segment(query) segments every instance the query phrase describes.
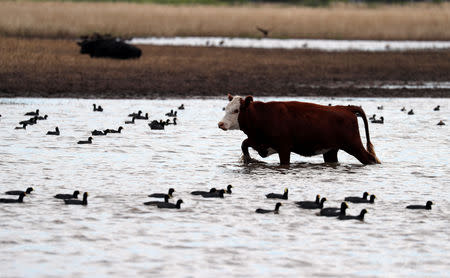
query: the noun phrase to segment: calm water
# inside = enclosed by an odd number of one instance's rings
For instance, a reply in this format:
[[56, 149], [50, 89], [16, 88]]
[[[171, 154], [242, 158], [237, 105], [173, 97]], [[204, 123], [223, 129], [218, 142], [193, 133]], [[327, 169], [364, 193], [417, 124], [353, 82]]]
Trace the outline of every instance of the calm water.
[[396, 50], [400, 51], [417, 49], [450, 49], [450, 41], [390, 41], [368, 40], [333, 40], [311, 39], [277, 39], [265, 38], [261, 39], [241, 38], [219, 37], [151, 37], [149, 38], [135, 38], [131, 40], [131, 43], [139, 44], [160, 45], [185, 46], [229, 47], [248, 48], [267, 48], [271, 49], [275, 48], [282, 49], [317, 49], [327, 51], [348, 51], [352, 50], [367, 51], [387, 51]]
[[[278, 169], [278, 157], [272, 156], [263, 163], [246, 166], [240, 162], [240, 145], [245, 136], [241, 131], [224, 132], [216, 127], [227, 101], [223, 99], [191, 100], [117, 100], [39, 99], [0, 99], [0, 155], [1, 191], [20, 189], [33, 185], [35, 191], [21, 204], [0, 204], [0, 277], [152, 277], [159, 275], [166, 277], [295, 277], [311, 275], [322, 277], [413, 277], [446, 277], [450, 270], [450, 165], [450, 101], [446, 99], [299, 99], [313, 102], [362, 105], [368, 115], [376, 114], [387, 119], [384, 125], [370, 124], [370, 135], [382, 165], [362, 166], [351, 156], [339, 152], [340, 165], [326, 166], [320, 156], [309, 158], [293, 155], [291, 169]], [[348, 214], [357, 214], [363, 207], [368, 209], [365, 222], [345, 221], [315, 216], [316, 212], [298, 209], [292, 202], [313, 199], [317, 193], [328, 198], [327, 205], [338, 206], [345, 196], [360, 195], [364, 190], [377, 195], [376, 205], [349, 204]], [[165, 119], [164, 114], [183, 102], [187, 110], [178, 111], [179, 126], [170, 126], [164, 131], [151, 131], [144, 120], [132, 126], [123, 124], [127, 114], [140, 110], [149, 113], [151, 119]], [[183, 198], [182, 210], [163, 210], [142, 205], [150, 192], [165, 192], [170, 187], [176, 188], [175, 199]], [[279, 215], [262, 215], [254, 213], [256, 208], [273, 208], [276, 201], [265, 199], [264, 194], [275, 192], [281, 193], [286, 186], [290, 191], [289, 200], [284, 202]], [[55, 193], [69, 193], [76, 189], [89, 192], [89, 206], [64, 206], [63, 201], [52, 198]], [[225, 186], [230, 183], [234, 185], [234, 192], [219, 201], [189, 195], [190, 191]], [[50, 118], [24, 130], [14, 130], [24, 113], [37, 109]], [[93, 145], [76, 145], [77, 140], [85, 140], [93, 129], [115, 128], [124, 125], [123, 133], [94, 138]], [[403, 208], [409, 204], [423, 204], [431, 199], [436, 203], [431, 211], [410, 211]], [[58, 125], [62, 136], [44, 136]], [[92, 103], [102, 104], [104, 113], [92, 112]], [[399, 109], [404, 106], [415, 110], [415, 115], [409, 116]], [[440, 120], [445, 120], [448, 125], [441, 127], [435, 125]], [[440, 103], [441, 112], [432, 111]], [[384, 105], [384, 111], [377, 110], [378, 105]]]

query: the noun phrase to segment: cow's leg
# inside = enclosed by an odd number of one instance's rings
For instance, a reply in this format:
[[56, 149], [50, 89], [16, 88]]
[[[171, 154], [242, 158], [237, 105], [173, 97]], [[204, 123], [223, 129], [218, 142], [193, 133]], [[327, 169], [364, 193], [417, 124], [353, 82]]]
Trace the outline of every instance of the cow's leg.
[[241, 149], [243, 153], [243, 157], [244, 163], [248, 163], [252, 160], [251, 159], [248, 149], [250, 147], [250, 143], [248, 138], [244, 140], [241, 145]]
[[338, 162], [338, 158], [337, 156], [338, 150], [331, 150], [326, 153], [323, 154], [323, 156], [325, 163], [336, 163]]
[[281, 149], [280, 149], [279, 153], [280, 165], [283, 166], [289, 166], [290, 162], [290, 150], [287, 148], [283, 148]]

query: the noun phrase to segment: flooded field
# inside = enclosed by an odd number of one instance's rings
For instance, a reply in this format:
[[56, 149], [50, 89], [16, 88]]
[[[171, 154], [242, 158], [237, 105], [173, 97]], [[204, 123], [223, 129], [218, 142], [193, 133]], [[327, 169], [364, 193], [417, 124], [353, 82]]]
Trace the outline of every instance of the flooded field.
[[[329, 277], [445, 277], [449, 274], [450, 249], [450, 196], [448, 188], [450, 184], [450, 103], [448, 99], [362, 99], [296, 98], [300, 100], [324, 104], [362, 105], [368, 116], [376, 114], [385, 118], [385, 124], [370, 124], [371, 141], [382, 164], [363, 166], [354, 158], [340, 151], [338, 165], [325, 165], [321, 156], [309, 158], [292, 155], [290, 169], [279, 168], [276, 155], [264, 160], [251, 152], [261, 163], [245, 165], [240, 161], [240, 144], [247, 137], [240, 131], [221, 131], [216, 124], [222, 117], [226, 99], [112, 100], [41, 99], [5, 99], [0, 99], [0, 155], [1, 190], [23, 190], [32, 185], [35, 191], [25, 198], [23, 204], [0, 204], [0, 252], [1, 277], [116, 277], [149, 276], [200, 277], [293, 277], [306, 276]], [[365, 207], [368, 211], [365, 222], [347, 221], [315, 216], [317, 212], [296, 208], [295, 201], [312, 200], [317, 193], [328, 199], [325, 206], [338, 206], [345, 196], [359, 196], [365, 191], [378, 196], [374, 204], [349, 204], [348, 214], [357, 214]], [[150, 119], [167, 119], [164, 114], [184, 103], [186, 110], [178, 110], [178, 126], [168, 125], [164, 131], [150, 130], [147, 120], [137, 120], [135, 125], [124, 125], [128, 114], [140, 110], [148, 112]], [[165, 192], [171, 187], [175, 188], [174, 200], [181, 198], [184, 202], [180, 210], [164, 210], [142, 204], [152, 199], [146, 195], [156, 192]], [[89, 192], [88, 206], [68, 206], [51, 196], [60, 193], [70, 193], [74, 191]], [[279, 215], [254, 213], [257, 208], [273, 209], [276, 201], [265, 199], [265, 193], [282, 193], [285, 187], [289, 188], [289, 200], [284, 200]], [[194, 190], [207, 190], [211, 187], [222, 188], [233, 184], [233, 193], [222, 199], [206, 199], [188, 194]], [[18, 122], [30, 118], [23, 113], [37, 109], [49, 118], [23, 130], [15, 130]], [[92, 145], [78, 145], [77, 140], [86, 140], [94, 129], [115, 129], [124, 126], [122, 133], [94, 137]], [[435, 203], [431, 211], [414, 211], [404, 209], [409, 204], [424, 204], [429, 199]], [[45, 136], [57, 126], [61, 130], [61, 136]], [[92, 103], [100, 104], [105, 112], [92, 112]], [[399, 110], [403, 107], [415, 110], [413, 116]], [[446, 126], [435, 125], [442, 119]], [[439, 104], [441, 111], [432, 111]], [[270, 97], [256, 100], [275, 100]]]
[[229, 47], [238, 48], [255, 48], [278, 49], [312, 49], [328, 51], [390, 51], [395, 50], [399, 51], [412, 50], [425, 50], [450, 49], [450, 42], [446, 41], [392, 41], [370, 40], [335, 40], [313, 39], [279, 39], [265, 38], [261, 39], [245, 38], [213, 37], [152, 37], [150, 38], [133, 38], [130, 42], [136, 44], [162, 45], [177, 46]]

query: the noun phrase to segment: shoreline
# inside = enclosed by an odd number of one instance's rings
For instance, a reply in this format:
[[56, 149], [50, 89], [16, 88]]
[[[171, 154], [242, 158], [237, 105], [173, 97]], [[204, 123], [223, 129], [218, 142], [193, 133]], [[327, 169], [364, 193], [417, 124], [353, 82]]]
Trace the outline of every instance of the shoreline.
[[415, 97], [450, 98], [450, 89], [410, 89], [406, 88], [388, 89], [363, 87], [380, 84], [402, 84], [450, 81], [450, 50], [367, 52], [356, 51], [338, 52], [330, 52], [314, 50], [295, 50], [201, 47], [184, 47], [137, 45], [143, 52], [142, 57], [136, 60], [121, 60], [94, 58], [79, 53], [79, 48], [73, 40], [24, 39], [3, 37], [0, 47], [0, 97], [88, 98], [137, 99], [208, 97], [220, 97], [228, 93], [244, 95], [265, 96], [384, 97]]

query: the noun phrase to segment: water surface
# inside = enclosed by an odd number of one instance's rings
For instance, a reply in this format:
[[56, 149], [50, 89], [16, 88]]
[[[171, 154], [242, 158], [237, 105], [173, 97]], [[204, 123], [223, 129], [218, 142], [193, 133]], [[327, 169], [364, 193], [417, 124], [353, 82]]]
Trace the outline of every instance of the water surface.
[[[293, 155], [290, 169], [279, 169], [277, 156], [259, 160], [264, 162], [247, 166], [240, 161], [240, 145], [245, 136], [241, 131], [224, 132], [216, 127], [227, 101], [223, 99], [119, 100], [39, 99], [0, 99], [0, 155], [1, 191], [26, 188], [31, 185], [36, 189], [22, 204], [0, 204], [0, 252], [1, 277], [151, 277], [156, 275], [180, 277], [294, 277], [314, 275], [320, 277], [448, 277], [450, 256], [450, 204], [449, 200], [450, 170], [449, 99], [360, 99], [296, 98], [323, 104], [346, 104], [362, 105], [368, 116], [375, 113], [387, 119], [384, 125], [370, 124], [371, 139], [382, 165], [363, 166], [354, 158], [340, 151], [338, 166], [324, 165], [321, 156], [309, 158]], [[298, 209], [293, 201], [310, 200], [317, 194], [327, 197], [327, 206], [338, 206], [345, 196], [361, 195], [364, 190], [377, 195], [376, 205], [349, 204], [348, 214], [357, 214], [363, 207], [368, 209], [365, 222], [345, 221], [315, 216], [315, 212]], [[151, 131], [147, 125], [148, 121], [139, 121], [134, 125], [123, 125], [128, 114], [139, 110], [150, 113], [150, 119], [165, 119], [164, 114], [182, 103], [187, 109], [178, 112], [178, 126], [170, 126], [164, 131]], [[176, 188], [175, 199], [182, 198], [185, 202], [180, 211], [166, 211], [143, 205], [151, 192], [165, 192], [170, 187]], [[286, 186], [290, 189], [289, 201], [284, 201], [279, 215], [261, 215], [253, 213], [256, 208], [273, 208], [276, 201], [265, 199], [264, 195], [271, 192], [281, 193]], [[69, 193], [76, 189], [90, 192], [88, 207], [65, 206], [62, 201], [51, 197], [58, 193]], [[234, 185], [234, 192], [221, 200], [208, 200], [189, 195], [189, 191], [224, 187], [228, 184]], [[37, 109], [50, 118], [24, 130], [14, 130], [24, 113]], [[105, 137], [95, 137], [93, 145], [76, 145], [77, 140], [85, 140], [93, 129], [115, 128], [124, 126], [123, 134], [111, 134]], [[423, 204], [432, 199], [436, 204], [431, 211], [411, 211], [404, 209], [407, 204]], [[58, 125], [62, 134], [58, 138], [44, 135]], [[92, 112], [92, 103], [100, 104], [106, 110], [102, 113]], [[416, 112], [411, 117], [399, 110], [404, 106]], [[436, 126], [438, 120], [446, 120], [447, 126]], [[436, 105], [441, 105], [441, 111], [432, 111]], [[382, 104], [385, 110], [376, 110]]]

